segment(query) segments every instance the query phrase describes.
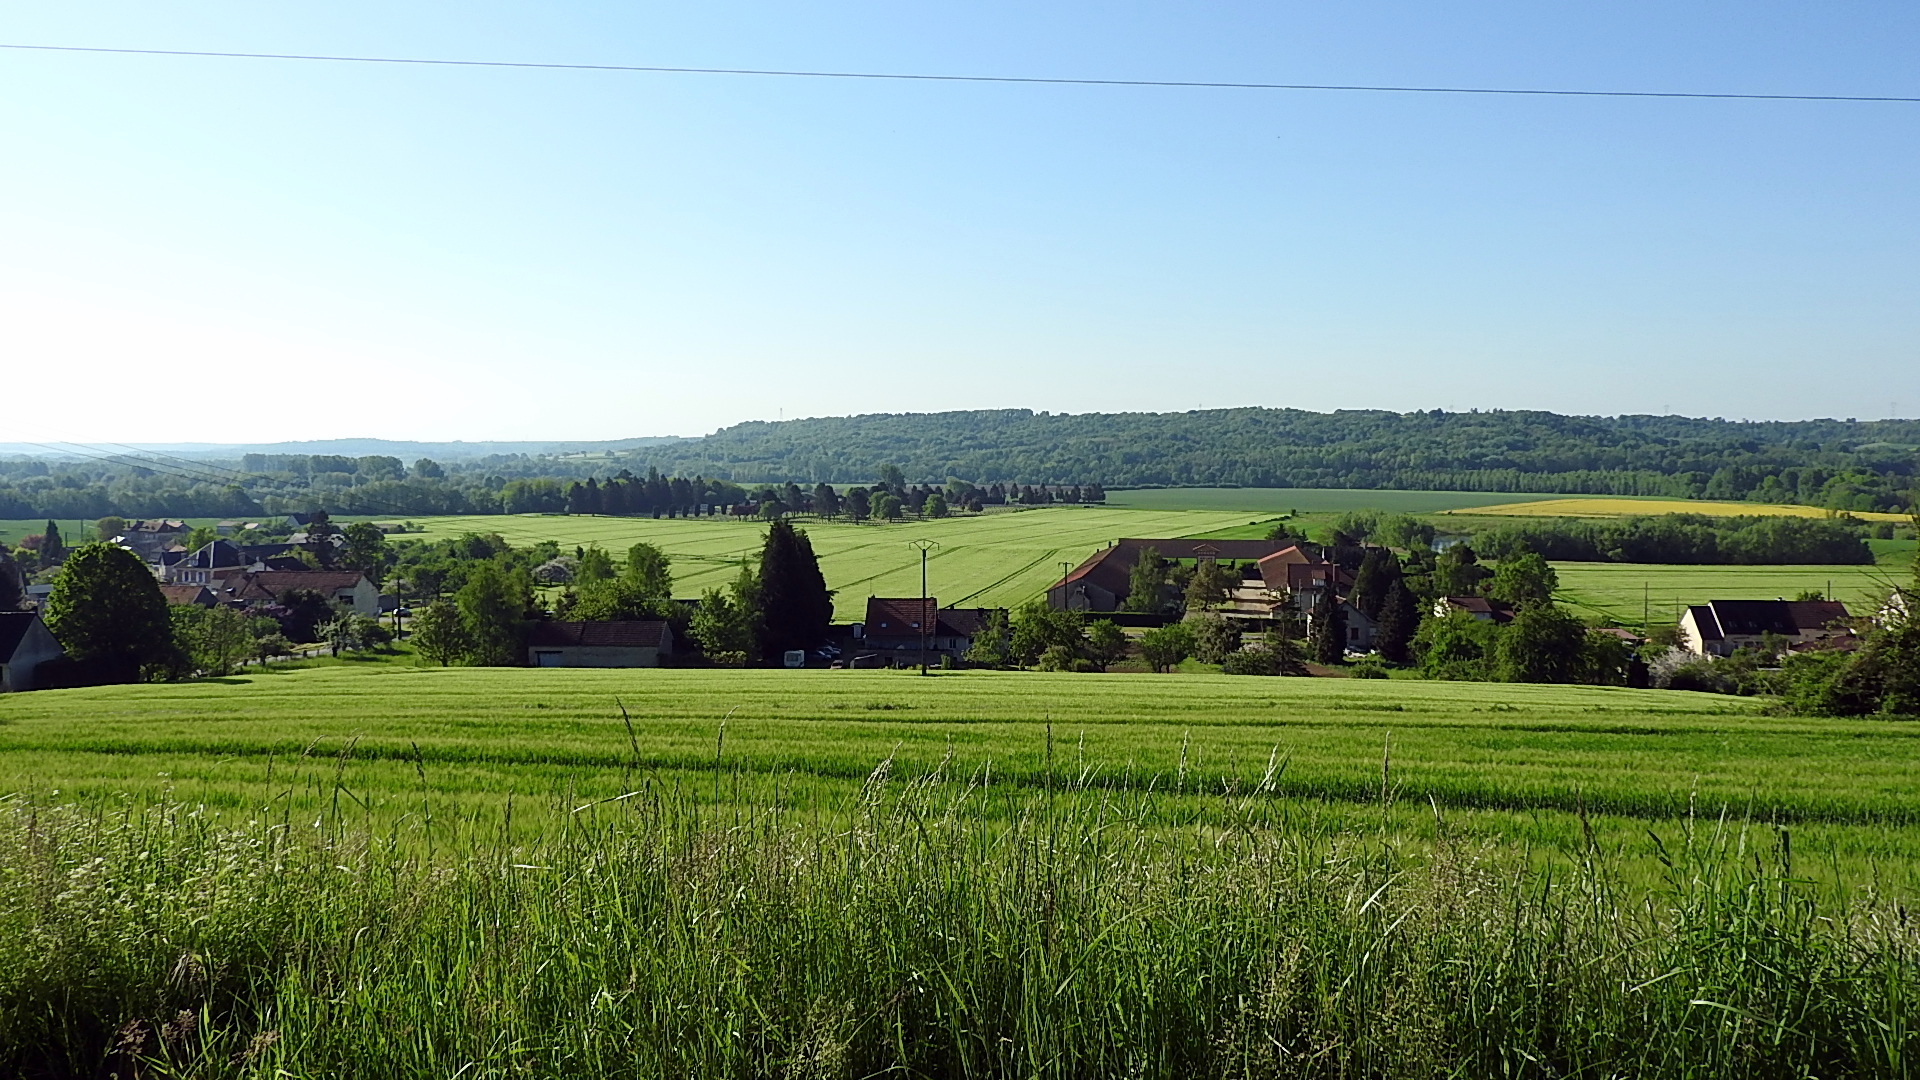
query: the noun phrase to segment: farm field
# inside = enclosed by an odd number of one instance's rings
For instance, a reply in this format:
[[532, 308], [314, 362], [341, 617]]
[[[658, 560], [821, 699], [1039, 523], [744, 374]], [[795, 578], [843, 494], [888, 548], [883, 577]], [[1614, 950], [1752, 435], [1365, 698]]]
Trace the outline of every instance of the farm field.
[[[1014, 606], [1039, 595], [1062, 574], [1061, 562], [1075, 565], [1109, 542], [1124, 537], [1177, 537], [1244, 522], [1243, 515], [1200, 511], [1144, 511], [1078, 507], [1051, 508], [895, 524], [800, 521], [818, 554], [829, 587], [836, 590], [835, 618], [849, 622], [863, 617], [866, 598], [873, 595], [918, 596], [920, 587], [920, 556], [907, 542], [925, 538], [941, 544], [928, 557], [929, 592], [947, 606]], [[497, 532], [516, 547], [554, 539], [565, 550], [597, 544], [621, 558], [627, 547], [642, 540], [657, 545], [672, 558], [675, 596], [689, 599], [732, 581], [743, 558], [757, 558], [765, 525], [722, 518], [670, 519], [545, 515], [415, 518], [427, 530], [408, 537], [434, 539], [474, 532]]]
[[376, 819], [392, 819], [433, 803], [436, 813], [497, 812], [511, 794], [522, 826], [544, 829], [573, 805], [622, 794], [640, 774], [720, 803], [773, 797], [801, 806], [848, 797], [884, 759], [896, 775], [963, 774], [1028, 788], [1046, 783], [1050, 724], [1053, 774], [1126, 790], [1175, 787], [1211, 800], [1223, 790], [1256, 785], [1276, 754], [1284, 761], [1274, 791], [1302, 801], [1308, 819], [1378, 821], [1382, 750], [1391, 742], [1392, 782], [1410, 834], [1430, 833], [1436, 804], [1459, 827], [1492, 840], [1556, 847], [1571, 841], [1580, 807], [1625, 841], [1673, 824], [1693, 805], [1795, 823], [1804, 839], [1848, 860], [1920, 853], [1920, 733], [1896, 723], [1778, 718], [1751, 700], [1617, 688], [1184, 676], [836, 671], [574, 671], [413, 667], [409, 660], [260, 673], [197, 683], [46, 692], [0, 698], [0, 792], [41, 801], [184, 800], [242, 816], [283, 788], [295, 815], [344, 802], [335, 782]]
[[1398, 513], [1427, 513], [1525, 501], [1532, 499], [1566, 501], [1567, 495], [1432, 491], [1406, 491], [1371, 489], [1263, 488], [1193, 488], [1108, 490], [1106, 506], [1156, 510], [1197, 510], [1239, 513], [1280, 514], [1295, 510], [1302, 514], [1335, 513], [1361, 509], [1375, 509]]
[[1644, 608], [1649, 608], [1655, 623], [1672, 623], [1685, 606], [1720, 599], [1790, 599], [1805, 590], [1827, 591], [1857, 614], [1873, 611], [1893, 586], [1912, 583], [1911, 561], [1896, 557], [1878, 565], [1734, 566], [1553, 562], [1560, 582], [1554, 598], [1582, 615], [1612, 620], [1623, 626], [1641, 627]]
[[1285, 1076], [1305, 1052], [1373, 1077], [1898, 1075], [1920, 1043], [1903, 1025], [1915, 990], [1910, 915], [1920, 843], [1920, 740], [1904, 723], [1783, 720], [1752, 701], [1626, 689], [1220, 677], [798, 671], [447, 669], [367, 661], [190, 684], [41, 692], [0, 698], [0, 1071], [10, 1075], [129, 1075], [132, 1054], [157, 1064], [139, 1076], [606, 1076]]
[[[1692, 514], [1711, 516], [1767, 516], [1826, 517], [1830, 512], [1817, 507], [1731, 501], [1723, 502], [1645, 497], [1555, 497], [1536, 500], [1510, 500], [1458, 508], [1462, 512], [1475, 516], [1512, 517], [1626, 517], [1643, 515]], [[1853, 517], [1863, 520], [1905, 523], [1910, 520], [1907, 515], [1890, 513], [1850, 512]], [[1447, 508], [1438, 512], [1454, 514], [1456, 508]]]

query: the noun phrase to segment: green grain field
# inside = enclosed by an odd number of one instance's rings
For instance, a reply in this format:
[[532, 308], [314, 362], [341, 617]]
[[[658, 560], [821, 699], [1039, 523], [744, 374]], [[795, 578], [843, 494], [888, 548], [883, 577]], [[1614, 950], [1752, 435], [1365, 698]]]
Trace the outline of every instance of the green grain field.
[[[819, 555], [828, 586], [836, 591], [836, 619], [861, 619], [869, 595], [918, 596], [920, 587], [920, 554], [908, 542], [924, 538], [939, 543], [928, 559], [928, 592], [947, 606], [1014, 606], [1040, 594], [1061, 575], [1061, 563], [1075, 565], [1100, 548], [1122, 537], [1177, 537], [1244, 522], [1242, 515], [1199, 511], [1137, 511], [1084, 507], [1049, 508], [894, 524], [800, 521]], [[674, 519], [541, 515], [424, 518], [425, 538], [456, 536], [469, 532], [496, 532], [517, 546], [553, 539], [565, 550], [597, 544], [620, 557], [633, 542], [655, 543], [672, 558], [676, 597], [692, 598], [732, 580], [742, 559], [757, 558], [765, 530], [764, 523], [720, 518]]]
[[1727, 566], [1565, 562], [1552, 564], [1560, 580], [1555, 599], [1584, 616], [1616, 622], [1623, 626], [1642, 627], [1645, 614], [1655, 623], [1672, 623], [1686, 606], [1715, 600], [1792, 598], [1804, 591], [1819, 591], [1847, 604], [1853, 612], [1864, 614], [1875, 611], [1893, 587], [1913, 581], [1909, 562], [1896, 556], [1877, 565]]
[[1539, 500], [1564, 500], [1565, 495], [1361, 489], [1273, 488], [1227, 488], [1195, 487], [1115, 490], [1107, 492], [1107, 506], [1154, 510], [1224, 511], [1237, 514], [1332, 513], [1368, 509], [1399, 513], [1430, 513]]
[[1305, 1077], [1906, 1076], [1920, 1051], [1911, 1013], [1920, 980], [1911, 912], [1920, 821], [1920, 738], [1900, 722], [1788, 720], [1752, 701], [1626, 689], [1182, 676], [802, 671], [438, 669], [395, 658], [184, 684], [50, 691], [0, 699], [0, 1074], [41, 1077], [628, 1076]]

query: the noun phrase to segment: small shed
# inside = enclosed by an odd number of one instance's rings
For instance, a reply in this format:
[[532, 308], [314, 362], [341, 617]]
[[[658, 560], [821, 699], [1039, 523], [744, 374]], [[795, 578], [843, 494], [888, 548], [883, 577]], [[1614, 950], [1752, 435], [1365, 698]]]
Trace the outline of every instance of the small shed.
[[661, 620], [631, 620], [627, 621], [549, 621], [535, 624], [528, 638], [528, 665], [536, 667], [577, 667], [620, 668], [660, 666], [661, 658], [672, 653], [672, 632], [668, 623]]
[[64, 658], [64, 651], [36, 612], [0, 612], [0, 692], [26, 691], [40, 688], [39, 671], [43, 664]]

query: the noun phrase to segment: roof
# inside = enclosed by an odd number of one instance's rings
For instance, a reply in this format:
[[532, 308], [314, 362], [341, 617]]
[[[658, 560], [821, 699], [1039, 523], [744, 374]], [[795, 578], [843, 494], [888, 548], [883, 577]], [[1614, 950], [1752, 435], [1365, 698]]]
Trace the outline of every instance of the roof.
[[214, 541], [193, 552], [180, 565], [197, 569], [209, 569], [242, 565], [247, 562], [240, 548], [228, 541], [223, 539]]
[[875, 636], [877, 630], [889, 635], [909, 633], [918, 634], [924, 626], [930, 634], [934, 632], [938, 611], [937, 599], [870, 597], [867, 604], [865, 626], [868, 636]]
[[41, 617], [35, 612], [0, 612], [0, 661], [10, 660], [31, 627]]
[[212, 606], [216, 601], [211, 591], [205, 585], [161, 585], [161, 593], [169, 604], [178, 605], [197, 604], [203, 606]]
[[1348, 577], [1337, 565], [1325, 561], [1292, 545], [1260, 560], [1257, 565], [1262, 580], [1270, 591], [1318, 589], [1327, 587], [1330, 582], [1336, 588], [1347, 583]]
[[980, 633], [995, 609], [983, 608], [967, 609], [943, 609], [937, 612], [936, 634], [940, 636], [973, 638]]
[[1105, 548], [1089, 557], [1053, 587], [1083, 583], [1097, 587], [1117, 597], [1125, 597], [1130, 591], [1131, 570], [1137, 561], [1139, 549], [1117, 547]]
[[187, 525], [182, 521], [157, 519], [137, 521], [131, 524], [127, 529], [131, 532], [168, 533], [190, 531]]
[[630, 620], [626, 621], [546, 621], [535, 623], [528, 637], [528, 645], [536, 647], [604, 647], [661, 648], [665, 642], [668, 624], [660, 620]]
[[1159, 539], [1126, 538], [1118, 541], [1116, 548], [1136, 550], [1153, 547], [1162, 559], [1195, 559], [1203, 556], [1217, 559], [1234, 560], [1258, 560], [1279, 552], [1292, 545], [1288, 542], [1247, 539], [1187, 539], [1181, 538]]
[[358, 571], [261, 571], [232, 574], [226, 578], [225, 588], [234, 594], [232, 599], [277, 599], [281, 594], [296, 589], [305, 589], [324, 594], [355, 589], [364, 578]]
[[1789, 637], [1827, 630], [1849, 617], [1844, 604], [1836, 601], [1790, 601], [1776, 600], [1714, 600], [1705, 605], [1693, 605], [1688, 609], [1705, 640], [1721, 640], [1730, 635], [1755, 636], [1771, 633]]
[[1460, 597], [1449, 596], [1442, 598], [1444, 603], [1455, 610], [1464, 612], [1477, 617], [1483, 617], [1495, 622], [1503, 623], [1511, 620], [1514, 612], [1509, 604], [1499, 600], [1475, 596]]

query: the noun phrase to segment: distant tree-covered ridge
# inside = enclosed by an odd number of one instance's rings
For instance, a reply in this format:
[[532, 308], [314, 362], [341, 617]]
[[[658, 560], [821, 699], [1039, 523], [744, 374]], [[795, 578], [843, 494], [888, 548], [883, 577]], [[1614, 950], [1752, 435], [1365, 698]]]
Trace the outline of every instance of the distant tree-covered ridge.
[[774, 479], [841, 482], [868, 480], [882, 464], [898, 465], [910, 480], [964, 478], [976, 483], [1016, 479], [1028, 483], [1100, 483], [1109, 488], [1154, 485], [1529, 491], [1792, 502], [1849, 510], [1887, 510], [1906, 506], [1920, 460], [1920, 420], [1756, 422], [1647, 416], [1593, 417], [1530, 411], [1443, 412], [1338, 411], [1245, 408], [1174, 413], [1053, 414], [1014, 410], [872, 415], [739, 424], [706, 437], [641, 449], [619, 459], [623, 464], [755, 482]]
[[895, 494], [960, 481], [1022, 502], [1029, 487], [1038, 492], [1141, 486], [1230, 486], [1546, 492], [1788, 502], [1846, 511], [1895, 511], [1911, 506], [1920, 462], [1920, 420], [1755, 422], [1647, 416], [1591, 417], [1515, 411], [1410, 413], [1246, 408], [1178, 413], [1053, 414], [1014, 410], [872, 415], [739, 424], [702, 438], [636, 445], [637, 440], [591, 452], [493, 454], [444, 462], [380, 455], [256, 453], [188, 458], [158, 453], [0, 459], [0, 518], [238, 517], [326, 508], [335, 512], [392, 516], [580, 510], [573, 486], [619, 479], [629, 497], [615, 513], [739, 501], [742, 494], [771, 485], [883, 485]]

